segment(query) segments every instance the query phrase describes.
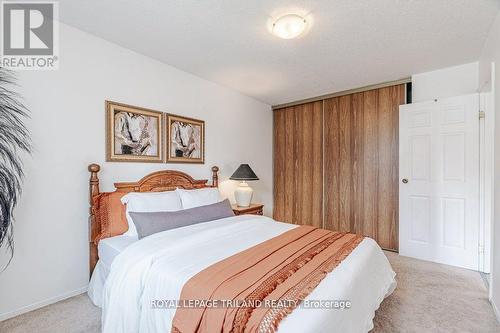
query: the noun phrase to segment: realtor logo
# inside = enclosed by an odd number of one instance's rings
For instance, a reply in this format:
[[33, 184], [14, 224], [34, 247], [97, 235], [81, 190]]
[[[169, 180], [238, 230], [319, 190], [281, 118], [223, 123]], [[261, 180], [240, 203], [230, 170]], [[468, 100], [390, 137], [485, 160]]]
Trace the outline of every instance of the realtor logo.
[[57, 39], [58, 35], [57, 14], [57, 2], [42, 2], [2, 1], [2, 24], [1, 42], [2, 48], [0, 66], [13, 69], [57, 69], [58, 61], [57, 52]]

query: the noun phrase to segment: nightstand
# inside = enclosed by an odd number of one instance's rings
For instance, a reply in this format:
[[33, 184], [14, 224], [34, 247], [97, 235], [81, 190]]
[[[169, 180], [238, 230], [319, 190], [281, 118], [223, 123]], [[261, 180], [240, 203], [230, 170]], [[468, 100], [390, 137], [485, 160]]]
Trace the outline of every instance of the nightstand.
[[263, 215], [263, 209], [264, 205], [262, 204], [250, 204], [250, 206], [246, 207], [240, 207], [233, 203], [232, 208], [235, 215], [243, 215], [247, 214], [258, 215]]

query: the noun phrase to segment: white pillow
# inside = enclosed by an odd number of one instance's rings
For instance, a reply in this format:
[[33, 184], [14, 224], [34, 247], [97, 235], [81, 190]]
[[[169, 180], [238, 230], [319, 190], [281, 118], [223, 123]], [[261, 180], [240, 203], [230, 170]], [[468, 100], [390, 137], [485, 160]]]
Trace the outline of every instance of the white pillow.
[[182, 209], [181, 199], [176, 191], [166, 191], [164, 192], [132, 192], [127, 194], [121, 198], [121, 202], [126, 206], [126, 217], [129, 229], [123, 234], [129, 236], [138, 237], [137, 231], [133, 222], [128, 212], [149, 212], [172, 211], [177, 211]]
[[176, 189], [176, 191], [180, 197], [182, 204], [182, 208], [186, 209], [213, 204], [222, 201], [222, 199], [218, 188], [203, 188], [201, 189], [188, 190], [182, 189]]

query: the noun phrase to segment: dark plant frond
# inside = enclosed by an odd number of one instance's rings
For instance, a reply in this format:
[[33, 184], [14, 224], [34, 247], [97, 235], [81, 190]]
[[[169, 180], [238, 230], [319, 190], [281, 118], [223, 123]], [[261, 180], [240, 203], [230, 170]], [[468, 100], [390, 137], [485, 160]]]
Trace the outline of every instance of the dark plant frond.
[[6, 247], [10, 254], [10, 259], [12, 259], [14, 249], [13, 240], [13, 212], [22, 191], [22, 181], [24, 176], [23, 169], [23, 164], [19, 154], [23, 151], [31, 154], [31, 141], [28, 130], [24, 124], [24, 119], [28, 117], [29, 112], [22, 103], [20, 95], [11, 89], [15, 86], [15, 78], [14, 73], [3, 68], [0, 68], [0, 248]]

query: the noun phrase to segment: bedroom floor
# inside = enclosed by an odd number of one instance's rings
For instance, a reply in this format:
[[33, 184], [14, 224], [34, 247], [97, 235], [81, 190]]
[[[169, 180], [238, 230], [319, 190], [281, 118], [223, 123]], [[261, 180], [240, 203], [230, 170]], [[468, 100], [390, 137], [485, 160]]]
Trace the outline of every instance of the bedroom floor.
[[[385, 300], [376, 314], [374, 332], [484, 332], [500, 332], [500, 326], [497, 322], [488, 300], [486, 287], [479, 273], [463, 269], [418, 260], [400, 256], [390, 252], [385, 252], [397, 274], [398, 287], [395, 292]], [[100, 332], [100, 310], [92, 305], [85, 293], [69, 299], [11, 319], [0, 323], [0, 332], [15, 333], [36, 332], [41, 333]]]

